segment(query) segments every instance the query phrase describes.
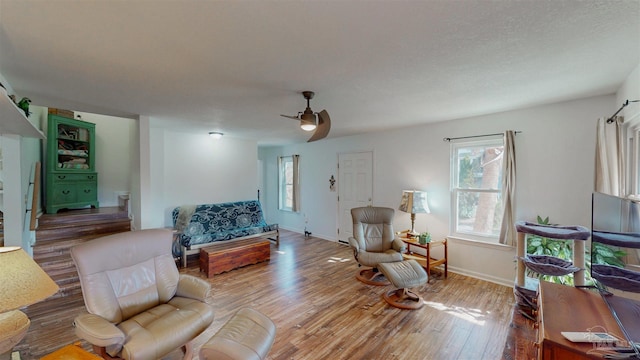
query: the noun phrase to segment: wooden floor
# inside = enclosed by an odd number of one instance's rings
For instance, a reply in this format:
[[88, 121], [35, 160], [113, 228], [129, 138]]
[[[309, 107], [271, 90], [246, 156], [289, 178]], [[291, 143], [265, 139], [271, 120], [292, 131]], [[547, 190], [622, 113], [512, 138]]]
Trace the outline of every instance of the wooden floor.
[[[381, 298], [382, 293], [391, 288], [365, 285], [355, 279], [357, 267], [350, 249], [344, 245], [282, 230], [279, 249], [272, 243], [270, 261], [234, 270], [209, 279], [213, 289], [209, 302], [214, 306], [216, 315], [213, 324], [195, 340], [195, 353], [239, 308], [252, 307], [266, 314], [277, 324], [277, 336], [268, 359], [501, 359], [510, 328], [514, 298], [511, 288], [451, 273], [445, 281], [440, 273], [433, 272], [434, 280], [414, 290], [425, 298], [425, 306], [418, 310], [402, 310], [388, 306]], [[69, 298], [69, 308], [61, 309], [60, 317], [54, 320], [31, 316], [32, 324], [29, 333], [20, 346], [22, 359], [35, 359], [60, 347], [78, 340], [73, 333], [72, 318], [85, 309], [81, 302]], [[199, 272], [196, 259], [190, 259], [188, 268], [180, 271], [204, 278], [204, 274]], [[179, 359], [181, 354], [177, 351], [169, 355], [166, 359]], [[43, 350], [39, 343], [52, 343], [57, 344]], [[29, 349], [41, 349], [39, 353], [34, 353]]]

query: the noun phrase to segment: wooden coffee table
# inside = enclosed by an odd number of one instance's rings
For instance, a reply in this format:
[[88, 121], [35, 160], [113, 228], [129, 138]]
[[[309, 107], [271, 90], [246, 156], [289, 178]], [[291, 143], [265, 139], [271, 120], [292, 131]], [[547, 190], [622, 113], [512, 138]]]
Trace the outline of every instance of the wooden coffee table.
[[[401, 239], [407, 246], [406, 252], [402, 254], [404, 259], [412, 259], [417, 261], [424, 267], [429, 275], [431, 269], [438, 266], [443, 265], [444, 269], [444, 277], [447, 278], [448, 272], [447, 266], [448, 250], [447, 239], [432, 241], [423, 245], [419, 243], [417, 239], [407, 238], [402, 237]], [[435, 259], [431, 257], [431, 248], [440, 246], [444, 246], [444, 257], [440, 259]], [[420, 248], [425, 250], [426, 256], [412, 251], [412, 248]]]
[[201, 249], [199, 258], [200, 266], [200, 271], [204, 271], [209, 279], [215, 275], [248, 265], [270, 260], [270, 241], [262, 238], [251, 238], [247, 239], [228, 241], [222, 241]]

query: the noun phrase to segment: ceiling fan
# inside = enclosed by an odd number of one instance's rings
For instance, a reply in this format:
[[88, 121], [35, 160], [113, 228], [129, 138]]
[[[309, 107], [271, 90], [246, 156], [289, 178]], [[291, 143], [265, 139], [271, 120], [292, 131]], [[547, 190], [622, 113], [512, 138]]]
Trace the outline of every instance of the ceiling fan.
[[307, 142], [310, 142], [322, 139], [326, 137], [330, 131], [331, 123], [329, 115], [326, 110], [316, 113], [311, 110], [310, 105], [310, 100], [314, 97], [315, 93], [311, 91], [303, 91], [302, 94], [307, 101], [307, 106], [304, 112], [298, 112], [298, 116], [280, 115], [282, 116], [300, 121], [300, 128], [306, 131], [315, 131], [311, 137]]

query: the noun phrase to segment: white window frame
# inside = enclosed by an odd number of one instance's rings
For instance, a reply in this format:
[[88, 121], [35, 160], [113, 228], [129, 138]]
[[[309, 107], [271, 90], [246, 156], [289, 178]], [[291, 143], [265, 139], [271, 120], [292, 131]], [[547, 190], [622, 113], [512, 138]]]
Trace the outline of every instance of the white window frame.
[[629, 128], [630, 136], [628, 136], [628, 147], [630, 156], [629, 157], [629, 163], [627, 169], [628, 169], [630, 184], [629, 190], [631, 195], [640, 196], [640, 124], [638, 124]]
[[290, 205], [287, 205], [287, 186], [293, 187], [293, 173], [291, 177], [291, 183], [287, 182], [286, 175], [286, 164], [290, 164], [291, 168], [293, 168], [293, 155], [289, 156], [285, 156], [279, 157], [278, 166], [278, 186], [279, 210], [293, 212], [293, 200]]
[[[504, 146], [504, 142], [503, 138], [497, 138], [495, 139], [474, 140], [462, 142], [451, 143], [451, 149], [450, 158], [451, 162], [450, 167], [451, 172], [450, 177], [451, 203], [450, 231], [451, 235], [456, 238], [465, 239], [494, 244], [499, 244], [499, 233], [494, 235], [474, 232], [459, 231], [457, 228], [458, 220], [458, 198], [461, 193], [494, 193], [501, 196], [501, 188], [492, 189], [478, 188], [460, 188], [458, 185], [458, 171], [459, 173], [457, 153], [460, 148], [484, 146], [491, 145]], [[498, 214], [502, 219], [503, 213]]]

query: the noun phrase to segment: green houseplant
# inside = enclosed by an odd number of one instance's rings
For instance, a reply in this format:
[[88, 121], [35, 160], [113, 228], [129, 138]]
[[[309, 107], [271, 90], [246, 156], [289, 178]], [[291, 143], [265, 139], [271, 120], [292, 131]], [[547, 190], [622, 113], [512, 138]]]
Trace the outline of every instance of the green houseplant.
[[[572, 250], [571, 241], [563, 240], [557, 240], [534, 235], [528, 235], [527, 242], [527, 254], [536, 255], [543, 255], [554, 256], [565, 260], [572, 261]], [[627, 253], [618, 249], [618, 248], [599, 243], [593, 243], [591, 248], [592, 254], [588, 249], [585, 258], [585, 263], [587, 268], [586, 275], [586, 280], [589, 285], [593, 284], [593, 280], [590, 276], [590, 270], [592, 259], [598, 264], [605, 264], [620, 267], [625, 267], [622, 259]], [[561, 276], [541, 275], [527, 269], [527, 275], [531, 277], [535, 277], [546, 281], [573, 286], [573, 274]], [[543, 219], [537, 215], [537, 224], [550, 225], [549, 220], [549, 216]]]

